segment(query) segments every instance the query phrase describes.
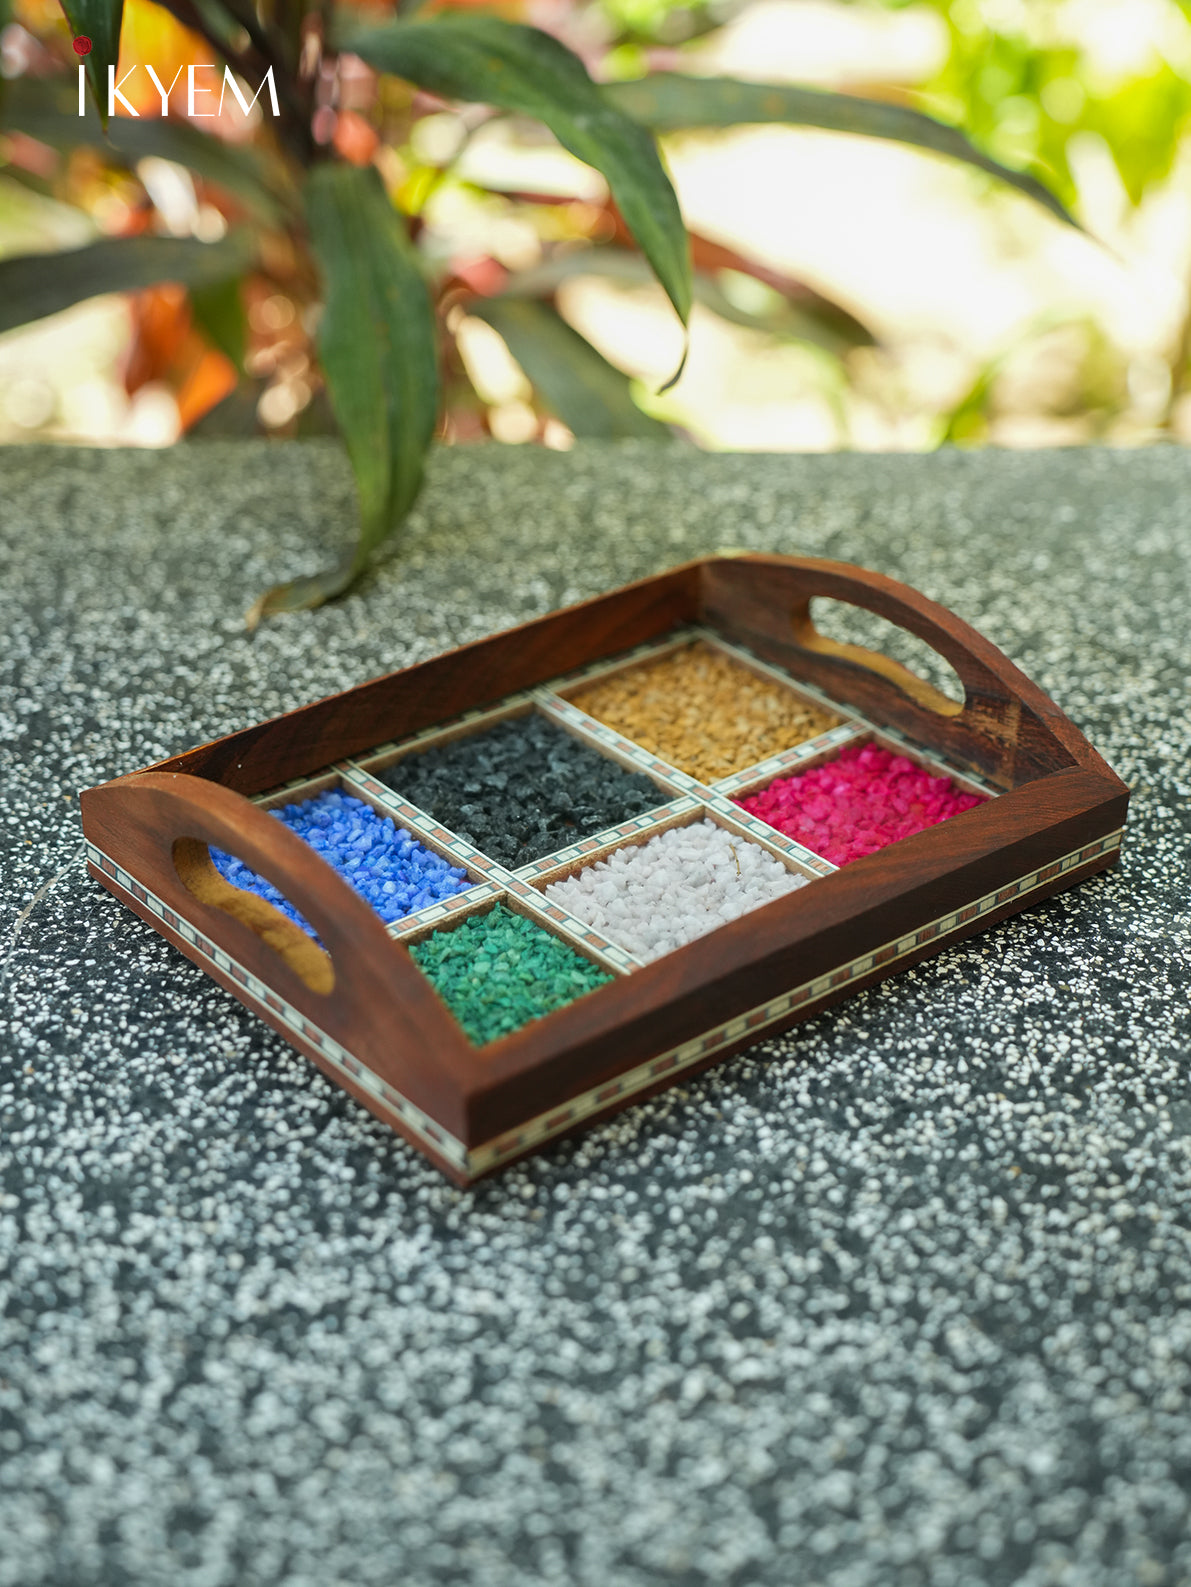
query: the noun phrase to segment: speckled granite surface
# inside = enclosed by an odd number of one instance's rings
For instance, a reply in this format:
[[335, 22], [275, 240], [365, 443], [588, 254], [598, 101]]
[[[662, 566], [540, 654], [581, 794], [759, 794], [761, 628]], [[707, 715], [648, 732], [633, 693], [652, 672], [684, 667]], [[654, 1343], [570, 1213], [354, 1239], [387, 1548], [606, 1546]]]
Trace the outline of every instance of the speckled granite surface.
[[[1187, 1058], [1191, 457], [1181, 452], [730, 459], [630, 447], [559, 454], [497, 449], [440, 455], [408, 551], [338, 607], [243, 636], [239, 614], [264, 583], [314, 565], [319, 539], [347, 532], [351, 485], [334, 452], [313, 447], [144, 454], [0, 451], [0, 813], [5, 873], [0, 915], [0, 1587], [654, 1587], [1168, 1587], [1191, 1580], [1191, 1094]], [[828, 553], [895, 572], [976, 622], [1068, 710], [1136, 790], [1123, 866], [470, 1193], [457, 1191], [82, 874], [76, 789], [388, 669], [724, 543]]]

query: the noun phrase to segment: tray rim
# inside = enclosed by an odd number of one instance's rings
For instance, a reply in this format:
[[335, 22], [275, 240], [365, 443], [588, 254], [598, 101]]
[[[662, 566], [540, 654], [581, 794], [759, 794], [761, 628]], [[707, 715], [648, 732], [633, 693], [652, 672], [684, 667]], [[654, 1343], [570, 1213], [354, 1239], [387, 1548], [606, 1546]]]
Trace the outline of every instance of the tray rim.
[[[1124, 825], [1128, 791], [1058, 708], [979, 635], [941, 608], [884, 576], [838, 563], [757, 554], [704, 558], [378, 679], [89, 790], [81, 795], [91, 874], [140, 913], [244, 1001], [323, 1065], [329, 1041], [360, 1065], [355, 1085], [339, 1073], [334, 1077], [464, 1182], [647, 1092], [652, 1087], [774, 1031], [792, 1009], [798, 1019], [880, 975], [892, 973], [906, 963], [1043, 895], [1115, 862]], [[254, 797], [228, 785], [227, 768], [238, 744], [255, 745], [272, 730], [289, 731], [335, 704], [356, 703], [379, 686], [410, 690], [420, 676], [442, 675], [444, 663], [467, 669], [486, 653], [509, 657], [511, 641], [548, 641], [563, 621], [618, 606], [630, 608], [627, 626], [653, 625], [645, 643], [683, 625], [666, 617], [696, 600], [700, 628], [707, 620], [707, 588], [727, 565], [766, 577], [783, 571], [812, 586], [819, 577], [892, 595], [929, 626], [945, 619], [977, 676], [992, 656], [995, 686], [1005, 677], [1004, 693], [1022, 716], [1030, 710], [1033, 755], [1050, 734], [1055, 764], [995, 799], [818, 880], [819, 926], [800, 933], [794, 913], [804, 906], [807, 889], [800, 889], [516, 1032], [487, 1048], [473, 1049], [448, 1015], [449, 1027], [423, 1008], [422, 1029], [402, 1030], [407, 1047], [411, 1030], [432, 1045], [430, 1066], [403, 1050], [396, 1061], [376, 1061], [377, 1041], [363, 1054], [316, 1020], [308, 991], [273, 973], [273, 959], [256, 956], [245, 928], [173, 888], [165, 899], [153, 888], [153, 874], [129, 852], [151, 794], [158, 812], [171, 800], [202, 800], [223, 821]], [[323, 902], [367, 943], [362, 957], [383, 966], [385, 953], [399, 948], [375, 916], [384, 948], [342, 896], [349, 895], [369, 916], [371, 911], [312, 850], [299, 862]], [[850, 923], [865, 934], [859, 952], [817, 972], [791, 989], [780, 991], [775, 960], [828, 938]], [[744, 978], [755, 997], [744, 1010], [694, 1028], [689, 1017], [704, 993], [722, 1010], [728, 981]], [[591, 1050], [631, 1025], [638, 1045], [607, 1065]], [[860, 709], [843, 688], [827, 696], [827, 704], [848, 718], [871, 717], [872, 679], [866, 680], [870, 705]], [[900, 902], [907, 924], [881, 943], [873, 941], [871, 914], [882, 920]], [[648, 1027], [681, 1009], [679, 1041], [659, 1048]], [[293, 1020], [248, 991], [258, 982], [316, 1034], [303, 1040]], [[878, 720], [863, 723], [877, 732], [906, 735], [896, 722], [880, 721], [881, 707], [890, 705], [881, 685], [876, 691]], [[761, 959], [747, 947], [748, 932], [762, 926], [769, 932], [769, 954]], [[918, 896], [924, 890], [946, 905], [926, 919]], [[831, 657], [821, 663], [834, 681], [854, 664]], [[855, 907], [858, 873], [871, 889], [866, 910]], [[933, 743], [910, 740], [954, 771]], [[395, 1006], [404, 987], [398, 976], [384, 1001]], [[612, 635], [625, 632], [625, 611], [613, 612]], [[399, 1108], [382, 1092], [366, 1096], [370, 1077], [400, 1103]], [[765, 1007], [777, 1010], [753, 1027], [747, 1021]], [[662, 1070], [655, 1066], [679, 1051], [688, 1056]], [[536, 1092], [545, 1105], [527, 1113], [526, 1099]], [[329, 769], [326, 759], [308, 766], [307, 777]], [[602, 653], [608, 662], [632, 646], [619, 645]], [[549, 676], [560, 683], [572, 669], [559, 666]], [[883, 958], [889, 941], [907, 948]], [[658, 1050], [642, 1059], [640, 1041]], [[698, 1045], [718, 1033], [719, 1046]], [[385, 743], [383, 736], [372, 739], [373, 753]], [[557, 1128], [544, 1129], [547, 1119], [560, 1119]], [[921, 720], [921, 707], [911, 706], [913, 720]], [[728, 1035], [740, 1025], [742, 1042]], [[815, 996], [804, 990], [825, 982]], [[163, 911], [182, 924], [177, 930]]]
[[470, 1147], [370, 1069], [304, 1014], [282, 999], [270, 1005], [271, 987], [203, 935], [92, 843], [86, 844], [87, 872], [148, 919], [151, 914], [196, 950], [188, 955], [202, 967], [214, 966], [239, 983], [236, 995], [290, 1038], [316, 1046], [319, 1065], [336, 1080], [354, 1082], [396, 1115], [395, 1124], [418, 1145], [441, 1157], [468, 1183], [616, 1108], [623, 1106], [699, 1067], [778, 1032], [787, 1013], [807, 1016], [850, 994], [877, 969], [890, 974], [912, 960], [956, 942], [1028, 902], [1036, 901], [1111, 864], [1122, 842], [1123, 827], [1003, 887], [843, 965], [701, 1033], [555, 1107], [548, 1108], [495, 1138]]

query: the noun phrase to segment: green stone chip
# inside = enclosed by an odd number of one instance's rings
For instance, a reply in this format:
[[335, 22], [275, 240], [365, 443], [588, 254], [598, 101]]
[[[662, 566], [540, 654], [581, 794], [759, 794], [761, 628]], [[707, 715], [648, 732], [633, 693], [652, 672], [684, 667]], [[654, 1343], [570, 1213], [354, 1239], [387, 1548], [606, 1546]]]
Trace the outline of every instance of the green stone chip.
[[512, 1032], [613, 980], [613, 976], [534, 922], [498, 903], [486, 913], [468, 918], [456, 928], [438, 930], [409, 949], [412, 956], [474, 1045], [483, 1045]]

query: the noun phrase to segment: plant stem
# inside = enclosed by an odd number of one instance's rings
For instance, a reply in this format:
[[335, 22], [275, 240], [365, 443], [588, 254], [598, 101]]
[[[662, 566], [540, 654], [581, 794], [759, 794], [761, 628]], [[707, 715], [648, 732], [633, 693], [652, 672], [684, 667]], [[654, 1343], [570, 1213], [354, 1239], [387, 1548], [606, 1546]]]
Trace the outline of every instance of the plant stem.
[[240, 8], [223, 0], [222, 7], [235, 26], [243, 29], [252, 46], [251, 50], [235, 50], [214, 25], [207, 11], [220, 9], [216, 6], [200, 8], [193, 0], [160, 0], [164, 7], [188, 28], [203, 37], [238, 74], [248, 80], [254, 73], [261, 77], [271, 68], [281, 110], [281, 140], [301, 165], [308, 166], [314, 161], [316, 151], [310, 127], [312, 108], [283, 60], [278, 58], [268, 37], [251, 14], [239, 15]]

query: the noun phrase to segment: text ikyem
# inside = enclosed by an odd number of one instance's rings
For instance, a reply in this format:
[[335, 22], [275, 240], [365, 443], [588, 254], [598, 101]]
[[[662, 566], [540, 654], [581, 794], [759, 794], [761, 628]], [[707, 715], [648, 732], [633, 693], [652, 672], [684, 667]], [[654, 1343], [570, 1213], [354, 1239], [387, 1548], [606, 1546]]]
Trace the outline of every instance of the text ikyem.
[[[252, 99], [248, 100], [229, 67], [225, 65], [217, 111], [208, 111], [197, 108], [198, 96], [214, 95], [216, 88], [203, 86], [196, 81], [196, 72], [217, 69], [212, 63], [193, 63], [186, 66], [187, 114], [190, 118], [214, 117], [223, 113], [224, 95], [229, 88], [246, 118], [266, 88], [272, 116], [281, 116], [272, 67], [268, 69]], [[120, 90], [138, 68], [135, 64], [116, 83], [114, 66], [107, 67], [108, 80], [107, 109], [109, 117], [115, 115], [117, 99], [129, 115], [136, 117], [140, 114]], [[152, 66], [145, 67], [161, 100], [161, 116], [169, 116], [169, 98], [184, 68], [179, 67], [168, 88], [164, 85]], [[85, 67], [80, 64], [78, 71], [78, 115], [85, 115]]]

